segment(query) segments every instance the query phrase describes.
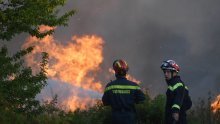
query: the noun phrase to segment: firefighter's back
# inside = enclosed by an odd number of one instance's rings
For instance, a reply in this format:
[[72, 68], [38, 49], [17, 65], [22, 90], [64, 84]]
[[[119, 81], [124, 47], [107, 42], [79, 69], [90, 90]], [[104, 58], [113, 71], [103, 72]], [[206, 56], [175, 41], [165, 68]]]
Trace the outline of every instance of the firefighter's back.
[[106, 98], [109, 102], [112, 109], [112, 120], [114, 124], [135, 124], [136, 116], [135, 118], [136, 113], [135, 108], [135, 103], [137, 103], [144, 100], [145, 99], [144, 94], [140, 91], [140, 87], [135, 83], [131, 81], [130, 81], [123, 77], [120, 77], [115, 80], [109, 83], [106, 88], [105, 90]]
[[107, 106], [111, 106], [112, 110], [112, 124], [134, 124], [136, 123], [136, 119], [135, 115], [136, 115], [134, 104], [145, 100], [145, 97], [139, 86], [135, 83], [126, 79], [126, 75], [128, 70], [128, 66], [126, 62], [123, 60], [117, 60], [113, 62], [113, 68], [115, 72], [116, 80], [112, 81], [113, 82], [108, 83], [105, 89], [104, 94], [102, 98], [103, 104]]

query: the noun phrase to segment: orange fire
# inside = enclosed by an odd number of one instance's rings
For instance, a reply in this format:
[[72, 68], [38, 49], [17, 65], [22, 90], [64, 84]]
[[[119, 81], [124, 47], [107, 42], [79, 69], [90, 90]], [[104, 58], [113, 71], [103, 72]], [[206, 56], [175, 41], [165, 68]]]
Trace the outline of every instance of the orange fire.
[[220, 95], [218, 95], [215, 100], [211, 105], [212, 109], [214, 113], [218, 111], [219, 109], [220, 111]]
[[[75, 88], [92, 91], [99, 92], [99, 94], [102, 90], [102, 85], [100, 81], [96, 81], [96, 75], [99, 70], [100, 72], [100, 65], [103, 61], [103, 46], [104, 42], [102, 38], [98, 36], [94, 35], [77, 36], [73, 36], [71, 41], [64, 45], [56, 41], [52, 35], [51, 35], [41, 39], [34, 37], [28, 37], [26, 43], [21, 47], [26, 48], [30, 46], [34, 46], [34, 51], [25, 58], [27, 65], [33, 68], [33, 71], [37, 72], [39, 67], [39, 63], [40, 61], [39, 56], [41, 52], [47, 52], [49, 55], [49, 60], [48, 71], [47, 69], [49, 79], [56, 81], [58, 81], [69, 84]], [[79, 108], [84, 109], [89, 103], [92, 104], [94, 103], [94, 99], [92, 99], [88, 93], [83, 95], [77, 95], [77, 90], [72, 91], [68, 98], [62, 101], [62, 104], [68, 106], [72, 110]], [[50, 27], [42, 26], [39, 31], [43, 31], [51, 29]], [[59, 93], [58, 96], [59, 98]]]
[[[138, 84], [140, 84], [142, 82], [138, 80], [129, 74], [127, 74], [126, 77], [127, 79], [132, 81]], [[115, 73], [113, 69], [111, 68], [109, 68], [109, 72], [113, 74]]]

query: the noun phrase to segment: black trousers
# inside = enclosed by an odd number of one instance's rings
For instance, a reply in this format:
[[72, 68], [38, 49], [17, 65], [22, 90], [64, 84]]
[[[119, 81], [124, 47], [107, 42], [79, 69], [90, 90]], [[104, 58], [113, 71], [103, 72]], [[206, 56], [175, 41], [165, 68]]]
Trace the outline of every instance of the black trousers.
[[136, 122], [136, 114], [132, 112], [113, 112], [112, 115], [112, 124], [136, 124], [137, 120]]

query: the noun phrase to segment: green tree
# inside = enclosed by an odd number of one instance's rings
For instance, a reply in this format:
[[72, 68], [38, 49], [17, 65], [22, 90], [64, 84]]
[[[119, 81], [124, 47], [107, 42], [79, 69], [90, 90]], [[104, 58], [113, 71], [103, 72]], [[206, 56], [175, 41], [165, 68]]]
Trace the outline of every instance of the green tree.
[[[33, 49], [33, 46], [23, 50], [21, 50], [14, 55], [9, 57], [7, 48], [5, 46], [0, 49], [0, 110], [11, 110], [15, 112], [20, 112], [25, 113], [33, 111], [39, 107], [40, 108], [39, 102], [35, 98], [35, 97], [47, 83], [46, 82], [46, 69], [48, 58], [48, 53], [43, 53], [42, 61], [40, 64], [40, 72], [36, 74], [32, 74], [32, 70], [30, 67], [26, 67], [23, 60], [24, 56], [31, 52]], [[42, 38], [54, 32], [54, 29], [44, 32], [39, 32], [39, 26], [44, 25], [53, 27], [56, 26], [66, 26], [69, 18], [71, 16], [75, 13], [75, 10], [71, 10], [59, 16], [59, 8], [65, 4], [66, 0], [0, 0], [0, 39], [9, 41], [14, 35], [24, 32], [28, 33], [33, 36], [40, 38]]]
[[41, 89], [47, 84], [46, 81], [47, 78], [46, 73], [47, 66], [48, 60], [48, 54], [46, 53], [42, 53], [42, 60], [40, 64], [40, 69], [39, 73], [35, 74], [32, 73], [32, 69], [30, 67], [26, 67], [24, 64], [23, 60], [24, 56], [31, 52], [33, 49], [33, 47], [30, 47], [24, 50], [18, 51], [15, 55], [11, 56], [8, 55], [8, 51], [6, 47], [2, 47], [0, 51], [0, 104], [1, 110], [8, 110], [16, 112], [29, 113], [35, 110], [36, 110], [39, 105], [39, 103], [35, 98], [36, 94], [40, 93]]
[[151, 102], [150, 108], [149, 111], [148, 110], [150, 116], [149, 117], [150, 123], [153, 124], [161, 124], [163, 123], [164, 115], [164, 111], [166, 110], [164, 110], [166, 98], [164, 95], [159, 95], [155, 97]]
[[59, 11], [58, 7], [62, 6], [65, 4], [66, 0], [0, 0], [0, 39], [6, 40], [10, 40], [15, 34], [20, 34], [18, 33], [26, 32], [33, 36], [35, 36], [39, 38], [43, 38], [45, 36], [54, 32], [54, 29], [44, 32], [39, 32], [39, 26], [41, 25], [52, 26], [50, 27], [59, 26], [66, 26], [67, 24], [68, 18], [74, 14], [76, 10], [72, 10], [67, 12], [60, 16], [58, 16], [59, 12]]

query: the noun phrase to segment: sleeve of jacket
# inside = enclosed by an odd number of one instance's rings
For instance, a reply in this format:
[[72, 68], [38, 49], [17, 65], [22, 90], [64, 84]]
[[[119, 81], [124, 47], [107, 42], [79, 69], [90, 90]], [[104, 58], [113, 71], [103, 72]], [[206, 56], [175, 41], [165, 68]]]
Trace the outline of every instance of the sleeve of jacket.
[[[140, 88], [136, 90], [135, 95], [135, 103], [138, 103], [136, 104], [141, 103], [145, 100], [145, 95], [144, 94], [141, 90]], [[139, 87], [139, 86], [138, 85], [138, 87]]]
[[[109, 91], [104, 90], [104, 93], [102, 97], [102, 101], [104, 106], [106, 106], [110, 105], [110, 99], [109, 94], [110, 96]], [[105, 89], [109, 86], [107, 85]]]
[[183, 84], [179, 86], [173, 91], [174, 93], [174, 101], [172, 107], [172, 113], [179, 113], [180, 110], [183, 103], [184, 96], [185, 92], [185, 87]]

